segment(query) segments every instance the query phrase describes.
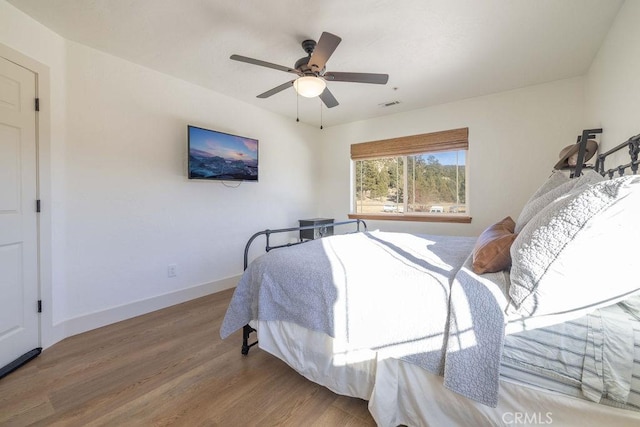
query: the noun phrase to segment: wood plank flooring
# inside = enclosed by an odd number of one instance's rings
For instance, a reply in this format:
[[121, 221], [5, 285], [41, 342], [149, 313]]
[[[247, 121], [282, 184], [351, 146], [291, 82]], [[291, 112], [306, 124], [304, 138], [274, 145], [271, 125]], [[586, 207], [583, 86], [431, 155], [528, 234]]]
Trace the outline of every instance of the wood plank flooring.
[[338, 395], [302, 377], [280, 360], [254, 346], [247, 357], [240, 355], [241, 331], [223, 341], [219, 336], [219, 328], [233, 290], [228, 290], [68, 338], [43, 351], [39, 357], [0, 380], [0, 425], [5, 426], [147, 426], [375, 426], [374, 422], [367, 409], [367, 402]]

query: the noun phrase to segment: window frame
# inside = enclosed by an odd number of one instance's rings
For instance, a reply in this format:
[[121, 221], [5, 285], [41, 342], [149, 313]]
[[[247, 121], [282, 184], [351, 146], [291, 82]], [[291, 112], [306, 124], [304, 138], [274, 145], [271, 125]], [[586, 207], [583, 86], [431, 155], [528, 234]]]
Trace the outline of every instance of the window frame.
[[356, 176], [356, 161], [395, 157], [403, 157], [441, 152], [465, 150], [465, 170], [467, 195], [466, 200], [467, 213], [470, 212], [468, 194], [469, 188], [467, 168], [468, 164], [468, 128], [459, 128], [450, 130], [407, 136], [389, 139], [351, 144], [351, 177], [350, 181], [351, 203], [350, 212], [347, 216], [351, 219], [408, 221], [433, 222], [462, 223], [471, 223], [472, 217], [468, 215], [451, 214], [447, 215], [426, 213], [420, 214], [398, 213], [366, 214], [355, 213], [357, 201], [355, 188]]

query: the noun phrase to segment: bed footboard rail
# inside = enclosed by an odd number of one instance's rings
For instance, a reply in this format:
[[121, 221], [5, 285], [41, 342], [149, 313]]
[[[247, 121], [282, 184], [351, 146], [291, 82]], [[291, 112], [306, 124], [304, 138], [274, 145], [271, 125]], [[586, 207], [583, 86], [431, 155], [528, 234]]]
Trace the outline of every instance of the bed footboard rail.
[[[248, 241], [245, 247], [244, 254], [244, 270], [246, 270], [248, 266], [248, 255], [251, 245], [255, 239], [262, 235], [264, 235], [266, 239], [265, 251], [268, 252], [273, 249], [297, 245], [306, 242], [306, 240], [274, 246], [270, 246], [270, 236], [274, 234], [304, 230], [315, 229], [324, 229], [328, 227], [333, 227], [351, 224], [355, 224], [356, 228], [355, 232], [367, 231], [366, 223], [360, 219], [352, 220], [340, 222], [336, 222], [329, 224], [319, 224], [306, 226], [278, 229], [271, 230], [269, 229], [255, 233]], [[361, 231], [361, 225], [363, 229]]]
[[[274, 234], [313, 229], [321, 229], [329, 227], [333, 227], [351, 224], [355, 224], [356, 229], [355, 232], [367, 231], [367, 226], [365, 222], [359, 219], [340, 222], [336, 222], [329, 224], [318, 224], [306, 226], [278, 229], [272, 230], [268, 229], [255, 233], [248, 241], [245, 247], [244, 254], [244, 271], [248, 266], [248, 255], [251, 245], [258, 236], [264, 235], [266, 239], [266, 244], [265, 251], [268, 252], [273, 249], [292, 246], [307, 242], [309, 240], [301, 240], [296, 242], [273, 246], [270, 245], [270, 236]], [[248, 324], [243, 327], [243, 341], [241, 351], [242, 355], [248, 355], [249, 350], [253, 345], [259, 344], [257, 340], [249, 344], [250, 333], [257, 331]]]

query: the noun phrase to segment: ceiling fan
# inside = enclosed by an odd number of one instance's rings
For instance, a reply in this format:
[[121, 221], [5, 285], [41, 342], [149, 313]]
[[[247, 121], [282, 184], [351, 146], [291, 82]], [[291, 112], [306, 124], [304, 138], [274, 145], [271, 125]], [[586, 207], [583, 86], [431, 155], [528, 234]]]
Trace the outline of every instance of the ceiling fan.
[[297, 60], [293, 68], [279, 65], [239, 55], [231, 55], [230, 59], [295, 74], [299, 77], [269, 90], [257, 96], [259, 98], [267, 98], [292, 86], [301, 95], [307, 97], [319, 96], [323, 103], [329, 108], [336, 107], [339, 103], [326, 86], [326, 81], [367, 83], [374, 84], [386, 84], [388, 80], [388, 74], [342, 72], [334, 72], [326, 71], [326, 62], [333, 53], [342, 39], [334, 34], [323, 32], [317, 44], [314, 40], [303, 40], [302, 47], [308, 55]]

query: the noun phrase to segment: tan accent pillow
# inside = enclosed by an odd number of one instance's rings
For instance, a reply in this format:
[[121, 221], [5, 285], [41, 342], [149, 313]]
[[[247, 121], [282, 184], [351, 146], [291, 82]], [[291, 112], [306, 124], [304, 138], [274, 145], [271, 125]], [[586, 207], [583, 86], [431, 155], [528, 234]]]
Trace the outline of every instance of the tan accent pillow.
[[517, 235], [514, 233], [515, 223], [511, 217], [507, 217], [489, 227], [479, 236], [473, 251], [473, 262], [472, 266], [473, 270], [476, 274], [481, 274], [500, 271], [508, 268], [511, 264], [511, 259], [510, 248]]

